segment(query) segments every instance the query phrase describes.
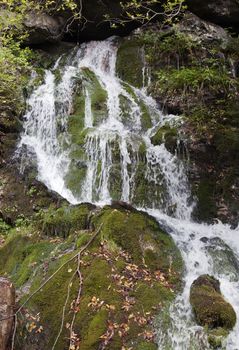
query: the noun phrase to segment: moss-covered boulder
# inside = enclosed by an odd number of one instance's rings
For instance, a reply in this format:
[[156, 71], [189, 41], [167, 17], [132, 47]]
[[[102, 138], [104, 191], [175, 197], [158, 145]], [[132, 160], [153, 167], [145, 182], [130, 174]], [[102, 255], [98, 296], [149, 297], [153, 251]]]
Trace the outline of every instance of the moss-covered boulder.
[[[152, 326], [154, 317], [165, 303], [170, 303], [174, 298], [179, 288], [182, 269], [182, 260], [180, 254], [171, 238], [159, 226], [153, 218], [121, 203], [101, 209], [83, 205], [68, 208], [69, 215], [66, 206], [55, 211], [51, 209], [46, 214], [45, 223], [51, 224], [47, 234], [54, 233], [53, 237], [46, 236], [39, 232], [38, 225], [9, 231], [7, 242], [0, 250], [0, 274], [9, 276], [17, 287], [21, 305], [31, 294], [31, 297], [18, 315], [16, 343], [17, 349], [42, 350], [54, 348], [60, 350], [71, 346], [75, 349], [94, 350], [101, 348], [115, 350], [125, 348], [157, 350]], [[60, 227], [69, 229], [70, 219], [72, 223], [67, 239], [63, 239]], [[87, 215], [89, 225], [85, 226], [85, 214]], [[57, 232], [61, 237], [55, 236]]]
[[93, 221], [98, 225], [101, 223], [103, 224], [102, 233], [103, 237], [108, 240], [113, 242], [118, 246], [127, 251], [131, 254], [134, 261], [138, 264], [144, 264], [153, 270], [160, 270], [167, 274], [170, 270], [171, 272], [170, 278], [174, 278], [178, 283], [180, 280], [180, 272], [182, 269], [182, 261], [181, 256], [170, 236], [159, 228], [157, 221], [144, 212], [140, 212], [134, 209], [126, 210], [120, 205], [114, 209], [107, 205]]
[[153, 136], [152, 135], [151, 141], [153, 145], [159, 145], [163, 143], [165, 143], [165, 147], [170, 151], [173, 153], [174, 153], [177, 148], [178, 136], [178, 132], [176, 128], [168, 125], [164, 125], [164, 126], [159, 128]]
[[234, 310], [230, 304], [225, 300], [221, 293], [220, 288], [220, 282], [212, 276], [206, 275], [202, 275], [194, 281], [191, 287], [190, 294], [190, 302], [192, 306], [195, 316], [196, 320], [199, 325], [204, 326], [209, 330], [209, 341], [213, 346], [213, 343], [218, 344], [219, 340], [227, 335], [230, 330], [235, 326], [236, 320], [236, 314]]

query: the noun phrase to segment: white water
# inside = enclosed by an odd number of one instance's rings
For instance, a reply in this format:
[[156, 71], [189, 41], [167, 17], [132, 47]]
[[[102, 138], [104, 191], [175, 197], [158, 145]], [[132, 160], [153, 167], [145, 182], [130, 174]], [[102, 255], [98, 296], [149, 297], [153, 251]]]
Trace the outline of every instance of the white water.
[[[166, 191], [164, 197], [152, 199], [151, 203], [146, 205], [142, 201], [141, 206], [157, 219], [173, 237], [181, 251], [185, 262], [184, 290], [176, 299], [170, 310], [171, 323], [166, 332], [161, 330], [164, 326], [159, 324], [158, 340], [159, 350], [198, 350], [209, 349], [203, 329], [195, 324], [189, 302], [190, 285], [199, 275], [207, 273], [212, 274], [220, 280], [223, 294], [233, 306], [239, 318], [239, 272], [232, 267], [218, 268], [218, 258], [209, 254], [210, 241], [205, 242], [204, 238], [211, 239], [218, 237], [230, 247], [238, 261], [239, 251], [238, 229], [232, 230], [227, 226], [220, 223], [210, 225], [194, 223], [191, 219], [193, 207], [190, 203], [191, 197], [184, 164], [167, 150], [164, 144], [157, 146], [152, 145], [150, 138], [160, 126], [180, 122], [179, 118], [171, 115], [165, 116], [158, 109], [156, 102], [145, 93], [150, 79], [147, 66], [143, 70], [143, 89], [139, 90], [121, 81], [116, 75], [117, 44], [111, 39], [103, 42], [93, 42], [83, 45], [69, 56], [68, 63], [61, 68], [62, 78], [60, 83], [56, 82], [53, 71], [59, 67], [61, 61], [59, 60], [52, 71], [47, 71], [44, 83], [34, 91], [28, 101], [28, 111], [25, 116], [24, 130], [18, 149], [18, 154], [26, 149], [29, 157], [36, 157], [38, 170], [38, 179], [73, 203], [85, 201], [105, 204], [111, 202], [110, 180], [116, 180], [111, 178], [111, 171], [114, 166], [113, 144], [118, 146], [121, 179], [122, 179], [120, 199], [129, 202], [133, 200], [137, 184], [135, 180], [139, 162], [139, 144], [144, 142], [146, 150], [145, 170], [144, 177], [154, 186], [162, 185]], [[82, 84], [82, 93], [85, 97], [84, 126], [88, 131], [84, 147], [85, 153], [86, 176], [80, 189], [80, 195], [76, 196], [66, 185], [65, 179], [70, 167], [71, 138], [67, 131], [69, 115], [72, 109], [72, 103], [76, 82], [80, 77]], [[92, 107], [92, 97], [89, 83], [83, 79], [86, 68], [93, 72], [102, 88], [107, 92], [106, 112], [102, 121], [95, 123]], [[239, 350], [239, 321], [225, 344], [226, 350]], [[146, 106], [151, 118], [152, 127], [145, 131], [142, 126], [143, 113], [141, 102]], [[127, 123], [124, 118], [121, 102], [122, 96], [128, 102]], [[226, 249], [224, 245], [217, 247], [221, 253]]]

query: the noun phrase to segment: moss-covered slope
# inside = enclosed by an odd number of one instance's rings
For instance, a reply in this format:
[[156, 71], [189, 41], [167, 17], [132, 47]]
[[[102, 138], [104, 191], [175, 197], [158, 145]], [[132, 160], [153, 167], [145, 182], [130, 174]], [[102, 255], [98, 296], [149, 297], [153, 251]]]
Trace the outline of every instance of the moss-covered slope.
[[[125, 208], [119, 203], [113, 207], [108, 206], [102, 209], [84, 205], [73, 207], [54, 209], [44, 212], [36, 220], [36, 225], [10, 231], [7, 241], [0, 251], [0, 274], [9, 276], [18, 288], [20, 305], [34, 292], [39, 289], [21, 310], [18, 315], [16, 345], [18, 349], [51, 349], [55, 342], [55, 349], [61, 350], [68, 347], [71, 342], [72, 349], [94, 350], [101, 348], [119, 350], [123, 347], [137, 349], [157, 349], [154, 343], [153, 320], [165, 303], [172, 301], [180, 287], [182, 268], [182, 260], [179, 252], [169, 235], [162, 231], [157, 222], [146, 214], [129, 207]], [[39, 288], [45, 281], [44, 287]]]

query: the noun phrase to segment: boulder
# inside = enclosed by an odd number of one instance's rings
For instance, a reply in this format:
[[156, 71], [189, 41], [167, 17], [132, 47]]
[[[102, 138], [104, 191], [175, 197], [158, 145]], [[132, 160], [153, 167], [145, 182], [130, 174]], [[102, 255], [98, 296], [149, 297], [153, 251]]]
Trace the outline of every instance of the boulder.
[[8, 279], [1, 277], [0, 278], [0, 319], [2, 320], [0, 323], [0, 349], [3, 350], [7, 349], [7, 345], [9, 341], [11, 334], [13, 323], [13, 317], [10, 316], [12, 316], [14, 312], [15, 298], [15, 289], [13, 285]]
[[193, 283], [191, 287], [190, 294], [190, 302], [192, 306], [196, 319], [196, 320], [199, 325], [208, 327], [210, 329], [216, 329], [221, 328], [228, 331], [232, 329], [235, 325], [236, 321], [236, 314], [233, 308], [224, 298], [221, 293], [220, 288], [220, 282], [212, 276], [206, 275], [202, 275], [196, 279]]
[[54, 17], [49, 15], [45, 13], [38, 13], [32, 12], [28, 14], [28, 15], [24, 23], [29, 33], [29, 35], [27, 39], [27, 43], [32, 45], [41, 44], [47, 42], [55, 42], [60, 41], [64, 32], [64, 27], [66, 20], [58, 15]]
[[222, 44], [226, 45], [229, 40], [229, 34], [220, 26], [211, 22], [202, 19], [196, 15], [190, 12], [186, 12], [183, 18], [177, 23], [175, 27], [179, 32], [189, 36], [195, 41], [199, 43], [206, 44], [217, 44], [215, 43]]

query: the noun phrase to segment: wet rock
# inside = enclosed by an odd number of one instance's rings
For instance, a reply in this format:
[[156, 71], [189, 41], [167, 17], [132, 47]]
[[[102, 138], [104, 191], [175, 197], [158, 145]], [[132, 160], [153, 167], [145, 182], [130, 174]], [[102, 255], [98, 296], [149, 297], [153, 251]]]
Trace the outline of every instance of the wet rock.
[[205, 244], [205, 248], [210, 255], [212, 257], [213, 261], [214, 272], [230, 276], [230, 279], [234, 281], [238, 281], [239, 277], [239, 264], [232, 250], [222, 239], [218, 237], [207, 239], [205, 237], [201, 239]]
[[199, 325], [208, 327], [210, 329], [216, 329], [221, 328], [227, 331], [231, 330], [235, 326], [236, 320], [236, 314], [234, 310], [230, 304], [225, 300], [221, 293], [220, 288], [220, 282], [212, 276], [206, 275], [202, 275], [194, 281], [191, 287], [190, 294], [190, 302], [192, 306], [195, 316], [196, 320]]
[[13, 323], [13, 318], [10, 316], [14, 314], [15, 296], [15, 290], [13, 285], [8, 279], [1, 277], [0, 278], [0, 319], [6, 319], [0, 322], [0, 349], [2, 350], [6, 350], [11, 335]]
[[163, 143], [164, 143], [166, 148], [172, 153], [176, 153], [175, 152], [177, 148], [178, 140], [177, 129], [167, 125], [164, 126], [159, 128], [156, 133], [152, 136], [151, 141], [153, 145], [159, 145]]

